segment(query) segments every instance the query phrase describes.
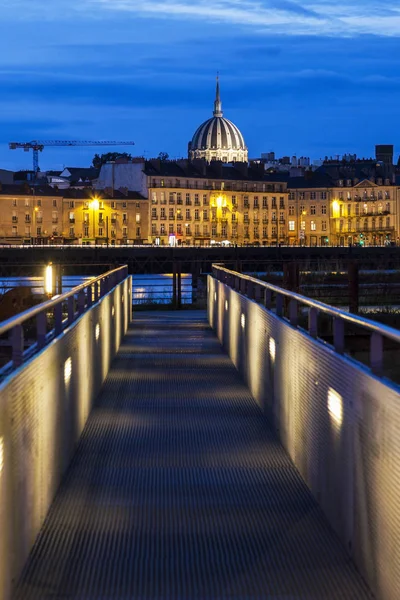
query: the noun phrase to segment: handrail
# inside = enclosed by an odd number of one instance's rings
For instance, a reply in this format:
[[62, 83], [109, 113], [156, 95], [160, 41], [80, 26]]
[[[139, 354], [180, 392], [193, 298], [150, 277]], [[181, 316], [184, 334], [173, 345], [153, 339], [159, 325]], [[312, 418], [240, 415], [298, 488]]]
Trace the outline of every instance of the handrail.
[[[0, 379], [21, 365], [27, 359], [47, 345], [50, 341], [62, 333], [65, 328], [70, 325], [96, 302], [127, 277], [128, 273], [128, 267], [123, 265], [96, 277], [92, 278], [69, 291], [55, 297], [0, 323], [0, 336], [10, 332], [12, 351], [12, 360], [0, 369]], [[24, 336], [23, 325], [36, 317], [36, 339], [26, 350], [24, 346]], [[48, 332], [47, 314], [53, 310], [54, 325], [52, 330]], [[67, 303], [67, 317], [63, 319], [63, 303]]]
[[318, 335], [318, 315], [322, 313], [334, 318], [333, 338], [335, 351], [344, 354], [344, 323], [350, 323], [365, 329], [371, 334], [370, 353], [371, 368], [377, 373], [381, 373], [383, 365], [383, 337], [400, 343], [400, 331], [388, 326], [380, 324], [368, 319], [357, 316], [319, 301], [311, 299], [294, 292], [244, 274], [235, 272], [217, 264], [212, 265], [213, 276], [218, 280], [228, 285], [237, 291], [246, 295], [251, 299], [257, 299], [260, 290], [264, 290], [264, 302], [267, 309], [272, 309], [272, 294], [276, 294], [276, 316], [284, 317], [284, 307], [283, 298], [287, 298], [289, 302], [289, 323], [297, 328], [298, 314], [298, 304], [309, 307], [309, 314], [308, 333], [316, 339]]
[[65, 301], [70, 297], [75, 295], [81, 291], [99, 282], [105, 278], [117, 273], [128, 270], [126, 266], [121, 266], [97, 277], [94, 277], [74, 288], [68, 292], [55, 296], [51, 299], [44, 302], [32, 308], [28, 309], [9, 319], [0, 323], [0, 335], [4, 334], [10, 329], [17, 325], [21, 325], [26, 321], [45, 311], [48, 311], [56, 306], [56, 305]]

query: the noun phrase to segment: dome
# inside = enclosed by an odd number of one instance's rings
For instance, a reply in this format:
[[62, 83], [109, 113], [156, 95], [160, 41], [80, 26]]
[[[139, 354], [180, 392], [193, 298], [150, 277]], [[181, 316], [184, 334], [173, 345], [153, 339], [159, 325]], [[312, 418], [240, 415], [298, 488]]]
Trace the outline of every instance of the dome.
[[202, 158], [209, 162], [213, 160], [219, 160], [225, 162], [248, 162], [248, 151], [243, 137], [237, 126], [229, 120], [223, 117], [218, 78], [217, 77], [216, 98], [214, 104], [214, 108], [213, 117], [209, 119], [199, 126], [189, 144], [189, 159]]

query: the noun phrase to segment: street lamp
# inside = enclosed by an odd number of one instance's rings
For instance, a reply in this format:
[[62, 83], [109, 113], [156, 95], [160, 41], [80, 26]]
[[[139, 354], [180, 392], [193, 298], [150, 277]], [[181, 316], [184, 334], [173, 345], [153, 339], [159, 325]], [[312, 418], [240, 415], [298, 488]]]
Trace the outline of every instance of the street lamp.
[[93, 214], [93, 237], [96, 244], [95, 229], [95, 210], [96, 212], [99, 208], [99, 200], [96, 198], [95, 198], [91, 201], [90, 206], [92, 208]]

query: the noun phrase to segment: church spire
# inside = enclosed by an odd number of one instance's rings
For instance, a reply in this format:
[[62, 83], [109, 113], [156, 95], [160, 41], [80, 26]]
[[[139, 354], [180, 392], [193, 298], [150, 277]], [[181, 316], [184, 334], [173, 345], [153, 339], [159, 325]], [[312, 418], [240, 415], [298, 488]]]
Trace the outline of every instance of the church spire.
[[222, 109], [222, 105], [220, 97], [219, 77], [219, 73], [217, 76], [216, 85], [216, 98], [214, 104], [214, 112], [213, 110], [214, 117], [221, 117], [223, 116]]

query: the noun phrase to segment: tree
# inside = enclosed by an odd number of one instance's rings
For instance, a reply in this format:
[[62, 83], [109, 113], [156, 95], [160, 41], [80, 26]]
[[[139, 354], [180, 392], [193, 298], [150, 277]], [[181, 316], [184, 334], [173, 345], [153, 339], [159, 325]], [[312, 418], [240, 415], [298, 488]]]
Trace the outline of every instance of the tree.
[[123, 158], [128, 160], [132, 160], [132, 154], [124, 152], [123, 153], [115, 152], [110, 152], [103, 155], [95, 154], [92, 163], [93, 167], [99, 168], [107, 162], [112, 161]]
[[165, 152], [160, 152], [158, 156], [158, 159], [162, 160], [160, 161], [165, 161], [169, 159], [169, 154]]

